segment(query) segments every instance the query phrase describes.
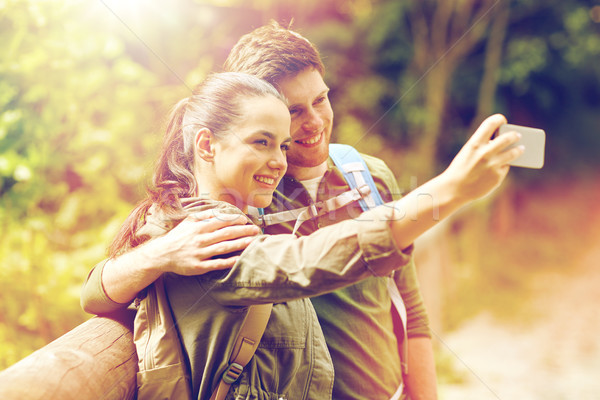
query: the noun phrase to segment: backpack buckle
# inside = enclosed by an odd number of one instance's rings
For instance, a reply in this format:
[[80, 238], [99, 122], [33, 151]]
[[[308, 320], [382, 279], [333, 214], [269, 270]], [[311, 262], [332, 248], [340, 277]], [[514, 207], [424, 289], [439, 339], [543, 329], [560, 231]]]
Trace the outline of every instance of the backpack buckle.
[[364, 185], [358, 188], [357, 189], [362, 199], [363, 198], [369, 196], [371, 193], [371, 189], [368, 185]]
[[241, 374], [243, 370], [243, 366], [235, 362], [230, 364], [224, 372], [222, 378], [225, 383], [230, 384], [234, 383], [239, 377]]
[[308, 207], [308, 212], [310, 216], [311, 219], [319, 216], [322, 215], [323, 211], [325, 208], [325, 204], [322, 202], [317, 202], [319, 203], [314, 203], [309, 206]]

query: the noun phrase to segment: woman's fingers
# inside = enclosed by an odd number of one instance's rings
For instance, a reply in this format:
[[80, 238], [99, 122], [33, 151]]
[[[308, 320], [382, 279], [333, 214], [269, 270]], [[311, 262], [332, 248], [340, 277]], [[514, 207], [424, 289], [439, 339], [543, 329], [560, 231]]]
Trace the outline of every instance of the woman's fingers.
[[495, 165], [504, 165], [509, 163], [517, 158], [524, 152], [524, 146], [513, 146], [521, 139], [521, 135], [517, 132], [508, 132], [497, 137], [489, 142], [487, 149], [488, 154], [493, 158]]
[[499, 153], [506, 149], [510, 146], [518, 142], [521, 138], [521, 134], [515, 131], [511, 131], [501, 135], [488, 142], [491, 151], [495, 153]]

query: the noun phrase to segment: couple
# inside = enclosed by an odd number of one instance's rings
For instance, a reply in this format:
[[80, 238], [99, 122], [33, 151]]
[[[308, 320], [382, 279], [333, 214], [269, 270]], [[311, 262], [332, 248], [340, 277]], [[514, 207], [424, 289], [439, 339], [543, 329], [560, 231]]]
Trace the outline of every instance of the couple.
[[[198, 399], [210, 398], [227, 366], [230, 350], [249, 305], [274, 303], [272, 313], [257, 351], [228, 393], [229, 398], [276, 399], [389, 399], [405, 379], [407, 395], [414, 399], [436, 399], [432, 352], [428, 329], [411, 258], [412, 242], [430, 227], [465, 204], [488, 193], [501, 183], [509, 169], [507, 163], [521, 154], [522, 148], [502, 151], [518, 139], [516, 132], [490, 141], [495, 130], [506, 120], [498, 115], [486, 119], [449, 166], [447, 170], [400, 200], [392, 201], [398, 190], [392, 175], [380, 160], [364, 157], [387, 204], [374, 209], [353, 220], [359, 209], [355, 203], [336, 211], [335, 218], [325, 215], [301, 224], [298, 237], [290, 235], [292, 223], [266, 228], [266, 233], [289, 233], [253, 236], [259, 231], [242, 214], [237, 218], [205, 218], [219, 210], [224, 213], [247, 213], [249, 207], [284, 209], [312, 203], [348, 190], [342, 176], [327, 158], [333, 115], [323, 79], [324, 68], [316, 49], [303, 36], [272, 23], [241, 38], [224, 65], [228, 73], [210, 75], [188, 98], [178, 103], [171, 116], [148, 198], [131, 214], [111, 247], [109, 259], [92, 270], [82, 294], [82, 306], [91, 313], [102, 313], [125, 307], [146, 287], [162, 275], [171, 309], [191, 369], [193, 394]], [[403, 377], [384, 276], [393, 274], [409, 311], [409, 374]], [[239, 256], [207, 260], [212, 256], [245, 249]]]

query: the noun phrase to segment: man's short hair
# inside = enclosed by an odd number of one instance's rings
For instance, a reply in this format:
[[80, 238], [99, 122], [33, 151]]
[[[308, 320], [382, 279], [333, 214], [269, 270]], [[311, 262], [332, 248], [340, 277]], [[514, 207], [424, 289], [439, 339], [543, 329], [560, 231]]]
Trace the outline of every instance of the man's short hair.
[[257, 76], [276, 86], [278, 82], [284, 78], [293, 77], [307, 68], [313, 68], [323, 75], [325, 70], [317, 48], [304, 37], [288, 28], [284, 28], [275, 21], [271, 22], [241, 37], [230, 53], [224, 64], [224, 71], [241, 72]]

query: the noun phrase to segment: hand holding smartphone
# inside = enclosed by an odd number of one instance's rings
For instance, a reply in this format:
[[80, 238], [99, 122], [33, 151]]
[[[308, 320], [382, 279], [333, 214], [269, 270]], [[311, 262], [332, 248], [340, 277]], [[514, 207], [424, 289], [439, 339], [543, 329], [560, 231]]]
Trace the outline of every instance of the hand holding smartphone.
[[524, 153], [516, 159], [510, 163], [510, 165], [520, 167], [538, 169], [542, 168], [544, 164], [545, 142], [546, 136], [544, 130], [540, 129], [509, 124], [503, 124], [498, 131], [497, 136], [501, 135], [505, 133], [515, 131], [521, 133], [521, 139], [516, 143], [507, 148], [508, 149], [516, 146], [523, 145], [524, 147]]

